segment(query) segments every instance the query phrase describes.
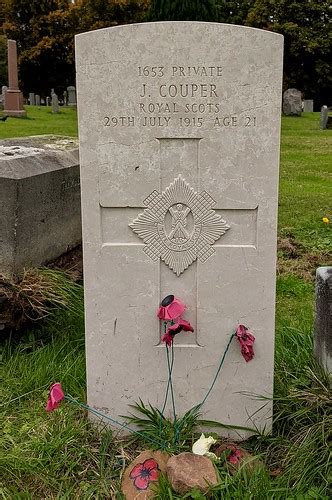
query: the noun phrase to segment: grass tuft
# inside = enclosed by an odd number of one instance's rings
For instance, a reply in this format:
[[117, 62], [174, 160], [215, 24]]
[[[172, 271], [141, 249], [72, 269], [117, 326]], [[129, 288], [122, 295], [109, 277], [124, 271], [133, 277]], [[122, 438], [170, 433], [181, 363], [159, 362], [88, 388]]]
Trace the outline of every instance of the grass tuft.
[[50, 269], [39, 269], [31, 268], [24, 271], [22, 276], [9, 279], [0, 276], [0, 296], [4, 300], [3, 307], [5, 310], [7, 304], [7, 319], [8, 325], [17, 330], [23, 326], [28, 321], [34, 321], [45, 318], [50, 315], [52, 311], [58, 311], [66, 309], [73, 316], [83, 316], [82, 299], [83, 290], [82, 286], [73, 282], [66, 273]]

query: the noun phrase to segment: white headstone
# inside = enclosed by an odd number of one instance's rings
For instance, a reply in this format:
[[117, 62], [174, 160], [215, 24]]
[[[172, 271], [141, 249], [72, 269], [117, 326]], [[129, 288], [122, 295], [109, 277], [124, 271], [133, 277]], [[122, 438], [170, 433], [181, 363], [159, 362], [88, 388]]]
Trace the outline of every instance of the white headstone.
[[31, 105], [35, 105], [35, 94], [33, 93], [29, 93], [29, 104]]
[[76, 90], [74, 86], [68, 86], [67, 89], [67, 105], [70, 106], [75, 106], [77, 105], [76, 96]]
[[320, 127], [321, 129], [325, 129], [327, 128], [328, 118], [328, 107], [325, 105], [324, 104], [321, 108], [320, 115]]
[[313, 112], [314, 101], [312, 99], [310, 100], [304, 100], [303, 103], [303, 112]]
[[223, 369], [209, 398], [202, 409], [204, 417], [230, 424], [270, 428], [272, 406], [268, 405], [263, 412], [256, 413], [263, 403], [238, 392], [271, 395], [273, 391], [276, 233], [283, 38], [280, 34], [245, 27], [210, 23], [167, 22], [123, 26], [84, 33], [76, 36], [76, 52], [83, 215], [88, 395], [88, 403], [117, 418], [130, 412], [128, 405], [139, 399], [161, 408], [168, 376], [164, 345], [159, 341], [163, 332], [156, 315], [159, 303], [166, 295], [174, 294], [188, 304], [185, 318], [195, 327], [195, 333], [180, 333], [175, 338], [174, 382], [177, 413], [181, 415], [202, 400], [211, 384], [227, 342], [239, 323], [247, 325], [256, 337], [255, 358], [246, 364], [235, 339], [231, 344]]
[[52, 90], [51, 97], [52, 113], [59, 113], [59, 102], [57, 94], [55, 94], [53, 88]]

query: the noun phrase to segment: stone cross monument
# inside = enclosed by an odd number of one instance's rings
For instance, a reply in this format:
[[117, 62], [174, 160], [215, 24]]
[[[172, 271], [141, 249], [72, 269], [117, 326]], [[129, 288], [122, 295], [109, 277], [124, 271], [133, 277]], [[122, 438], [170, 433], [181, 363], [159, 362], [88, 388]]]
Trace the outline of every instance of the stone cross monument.
[[26, 112], [23, 106], [23, 97], [22, 92], [19, 90], [18, 81], [17, 48], [16, 41], [12, 40], [8, 40], [7, 48], [8, 50], [8, 89], [5, 94], [4, 107], [4, 114], [11, 116], [19, 117], [26, 116]]

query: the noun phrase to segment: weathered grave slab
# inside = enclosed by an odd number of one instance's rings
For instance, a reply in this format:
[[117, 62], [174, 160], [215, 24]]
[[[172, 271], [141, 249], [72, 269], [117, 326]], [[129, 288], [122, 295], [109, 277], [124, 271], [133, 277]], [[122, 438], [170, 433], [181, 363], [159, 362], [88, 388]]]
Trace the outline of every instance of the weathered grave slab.
[[1, 214], [0, 235], [0, 274], [7, 276], [20, 273], [24, 267], [35, 266], [57, 257], [79, 243], [81, 238], [80, 189], [78, 150], [77, 139], [48, 136], [39, 136], [31, 138], [13, 139], [0, 141], [0, 206]]
[[316, 276], [316, 306], [315, 329], [315, 353], [317, 358], [324, 367], [330, 372], [332, 372], [332, 267], [321, 267], [317, 269]]
[[227, 342], [239, 322], [247, 325], [258, 339], [254, 361], [245, 363], [234, 340], [231, 346], [223, 370], [210, 397], [202, 409], [205, 417], [229, 424], [270, 427], [271, 405], [256, 414], [262, 403], [239, 393], [273, 394], [276, 228], [283, 38], [278, 34], [245, 27], [207, 23], [165, 22], [116, 27], [81, 34], [76, 37], [76, 52], [84, 238], [88, 403], [114, 416], [129, 414], [128, 405], [141, 398], [160, 408], [166, 392], [167, 368], [156, 311], [162, 298], [173, 292], [188, 305], [185, 318], [195, 327], [195, 333], [181, 333], [176, 336], [174, 374], [177, 411], [179, 416], [202, 400], [211, 384]]
[[283, 113], [288, 116], [301, 116], [302, 110], [302, 99], [301, 92], [296, 89], [292, 88], [286, 90], [283, 95]]

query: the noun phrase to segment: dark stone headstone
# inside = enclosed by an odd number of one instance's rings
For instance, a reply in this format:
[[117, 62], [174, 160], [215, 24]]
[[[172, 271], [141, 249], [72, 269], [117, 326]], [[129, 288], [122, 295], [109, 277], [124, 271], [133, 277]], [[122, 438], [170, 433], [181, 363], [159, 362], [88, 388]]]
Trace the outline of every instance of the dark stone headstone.
[[292, 88], [285, 91], [283, 95], [283, 112], [285, 115], [292, 116], [290, 115], [297, 116], [301, 116], [302, 110], [302, 100], [301, 93], [299, 90], [295, 89]]
[[322, 365], [330, 372], [332, 372], [332, 266], [330, 267], [321, 267], [316, 270], [316, 311], [314, 339], [315, 355]]

